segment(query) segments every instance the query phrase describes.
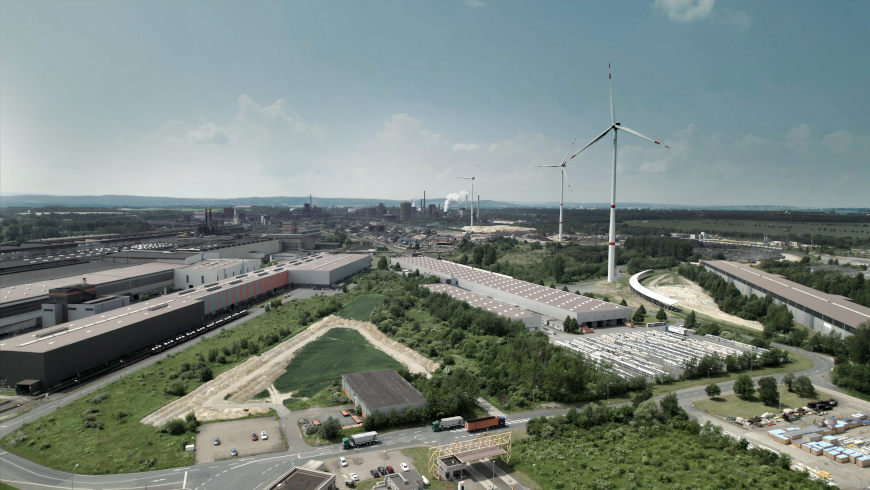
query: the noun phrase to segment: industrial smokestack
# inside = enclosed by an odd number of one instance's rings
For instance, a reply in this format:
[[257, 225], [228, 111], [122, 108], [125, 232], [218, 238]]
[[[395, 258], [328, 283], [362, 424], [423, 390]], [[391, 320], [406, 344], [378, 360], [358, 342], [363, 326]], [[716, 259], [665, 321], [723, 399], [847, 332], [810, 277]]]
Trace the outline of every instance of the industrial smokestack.
[[423, 196], [423, 200], [421, 208], [421, 211], [425, 213], [426, 207], [426, 191], [424, 190]]

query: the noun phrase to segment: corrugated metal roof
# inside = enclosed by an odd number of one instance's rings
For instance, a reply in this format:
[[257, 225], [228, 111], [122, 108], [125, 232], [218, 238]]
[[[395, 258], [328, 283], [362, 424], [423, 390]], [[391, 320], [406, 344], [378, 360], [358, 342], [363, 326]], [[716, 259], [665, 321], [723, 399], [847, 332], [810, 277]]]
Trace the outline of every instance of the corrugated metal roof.
[[510, 319], [517, 319], [538, 316], [527, 311], [502, 302], [497, 301], [485, 296], [450, 285], [440, 283], [438, 284], [429, 284], [423, 285], [433, 292], [444, 293], [454, 298], [465, 302], [474, 307], [483, 309]]
[[341, 375], [344, 381], [358, 397], [362, 400], [369, 411], [374, 411], [388, 407], [411, 404], [424, 403], [425, 400], [421, 393], [395, 371], [390, 369], [347, 374]]

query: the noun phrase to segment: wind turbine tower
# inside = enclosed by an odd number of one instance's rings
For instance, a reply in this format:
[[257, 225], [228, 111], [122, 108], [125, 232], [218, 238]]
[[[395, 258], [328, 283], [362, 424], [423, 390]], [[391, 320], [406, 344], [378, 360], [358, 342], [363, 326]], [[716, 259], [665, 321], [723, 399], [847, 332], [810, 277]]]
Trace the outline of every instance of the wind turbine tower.
[[613, 133], [613, 153], [610, 208], [609, 236], [608, 247], [608, 282], [615, 282], [615, 244], [616, 240], [615, 229], [615, 205], [616, 183], [617, 151], [617, 139], [619, 131], [624, 131], [666, 148], [671, 148], [658, 141], [646, 136], [615, 121], [612, 91], [612, 75], [609, 64], [609, 76], [610, 106], [611, 124], [607, 129], [567, 160], [570, 160], [606, 136], [612, 129]]
[[549, 168], [560, 168], [560, 187], [561, 191], [559, 209], [559, 225], [558, 240], [561, 244], [563, 233], [563, 214], [564, 192], [564, 184], [567, 179], [566, 166], [568, 159], [569, 161], [568, 155], [573, 147], [575, 141], [573, 141], [561, 164], [557, 165], [535, 165], [536, 167]]

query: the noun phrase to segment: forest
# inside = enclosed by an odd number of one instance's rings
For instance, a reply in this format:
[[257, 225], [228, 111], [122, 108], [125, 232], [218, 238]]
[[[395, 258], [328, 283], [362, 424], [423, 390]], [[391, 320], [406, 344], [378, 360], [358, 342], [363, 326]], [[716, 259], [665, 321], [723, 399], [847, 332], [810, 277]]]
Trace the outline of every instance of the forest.
[[144, 232], [150, 229], [149, 224], [142, 218], [134, 214], [115, 213], [111, 214], [83, 214], [67, 213], [37, 214], [11, 214], [3, 212], [2, 242], [17, 242], [38, 239], [84, 235], [116, 233], [120, 234]]

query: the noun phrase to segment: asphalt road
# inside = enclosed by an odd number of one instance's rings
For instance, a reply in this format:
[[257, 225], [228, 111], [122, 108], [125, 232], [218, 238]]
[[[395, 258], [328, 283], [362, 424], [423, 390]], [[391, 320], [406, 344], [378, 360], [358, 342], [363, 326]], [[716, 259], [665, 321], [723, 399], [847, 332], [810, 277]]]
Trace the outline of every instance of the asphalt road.
[[[99, 489], [182, 488], [202, 490], [210, 489], [243, 488], [259, 489], [276, 479], [294, 465], [300, 465], [311, 459], [325, 460], [348, 454], [338, 444], [311, 448], [305, 451], [276, 453], [170, 469], [131, 474], [101, 475], [78, 475], [47, 468], [7, 452], [0, 452], [0, 480], [22, 489], [67, 488], [75, 487]], [[351, 450], [360, 452], [379, 451], [410, 446], [437, 445], [475, 437], [461, 430], [433, 433], [427, 426], [381, 434], [379, 445]], [[71, 401], [113, 381], [120, 375], [126, 375], [156, 361], [159, 357], [154, 357], [62, 397], [55, 401], [51, 401], [0, 427], [0, 435], [6, 435], [24, 422], [33, 420]], [[799, 373], [809, 376], [815, 385], [834, 391], [841, 391], [829, 382], [829, 374], [835, 364], [829, 356], [801, 351], [816, 363], [812, 368]], [[507, 416], [508, 427], [521, 429], [531, 417], [565, 414], [565, 409], [535, 411]], [[704, 385], [676, 391], [681, 402], [704, 396]], [[732, 390], [733, 381], [718, 383], [723, 391]], [[259, 310], [251, 314], [261, 314]]]

